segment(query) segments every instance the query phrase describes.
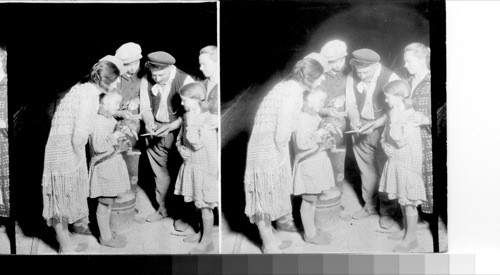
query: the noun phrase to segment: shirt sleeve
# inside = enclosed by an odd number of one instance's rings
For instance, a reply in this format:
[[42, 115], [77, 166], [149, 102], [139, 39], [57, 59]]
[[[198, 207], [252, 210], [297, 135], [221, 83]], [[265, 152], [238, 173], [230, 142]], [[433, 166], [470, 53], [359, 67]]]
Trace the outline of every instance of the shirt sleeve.
[[321, 138], [317, 132], [310, 124], [309, 120], [306, 119], [307, 114], [301, 113], [300, 115], [298, 128], [295, 134], [295, 142], [298, 149], [303, 151], [319, 147], [318, 144], [321, 140]]
[[105, 126], [102, 122], [103, 118], [98, 117], [95, 125], [94, 130], [91, 135], [91, 144], [93, 152], [100, 154], [108, 152], [112, 152], [116, 149], [112, 146], [117, 145], [117, 141], [113, 134], [107, 131]]
[[149, 85], [149, 84], [147, 79], [145, 75], [141, 80], [140, 91], [139, 95], [140, 97], [140, 113], [143, 114], [148, 111], [151, 112], [152, 110], [148, 93]]

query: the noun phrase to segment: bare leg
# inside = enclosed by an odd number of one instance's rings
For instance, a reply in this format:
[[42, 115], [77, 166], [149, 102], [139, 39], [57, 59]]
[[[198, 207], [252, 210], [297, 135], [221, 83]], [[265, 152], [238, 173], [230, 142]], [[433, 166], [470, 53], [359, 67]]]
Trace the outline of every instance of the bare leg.
[[267, 254], [270, 253], [272, 254], [281, 253], [274, 240], [272, 229], [271, 221], [269, 219], [265, 218], [256, 222], [263, 244], [263, 252]]
[[76, 253], [76, 252], [72, 244], [69, 234], [67, 221], [63, 220], [64, 221], [53, 219], [53, 226], [56, 233], [56, 237], [60, 245], [60, 252], [64, 254], [72, 253]]
[[106, 241], [110, 240], [112, 236], [112, 235], [110, 227], [110, 221], [111, 205], [99, 202], [97, 207], [96, 216], [101, 238]]

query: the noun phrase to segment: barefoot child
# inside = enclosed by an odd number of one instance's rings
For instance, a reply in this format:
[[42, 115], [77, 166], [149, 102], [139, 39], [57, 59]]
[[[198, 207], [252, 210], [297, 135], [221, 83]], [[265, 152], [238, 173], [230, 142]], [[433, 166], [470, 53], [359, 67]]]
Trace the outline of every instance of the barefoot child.
[[119, 194], [124, 192], [130, 188], [130, 184], [128, 172], [122, 153], [130, 148], [130, 142], [126, 140], [123, 132], [115, 130], [117, 123], [113, 115], [118, 109], [122, 98], [120, 94], [112, 92], [101, 96], [99, 114], [95, 123], [95, 127], [90, 140], [90, 150], [91, 154], [90, 171], [90, 198], [98, 198], [98, 204], [96, 214], [97, 221], [100, 233], [99, 241], [101, 245], [118, 248], [125, 247], [127, 242], [125, 237], [111, 231], [110, 226], [110, 220], [111, 206], [115, 197]]
[[194, 202], [197, 208], [201, 209], [202, 225], [203, 233], [200, 241], [197, 246], [190, 251], [190, 254], [205, 254], [215, 249], [211, 235], [214, 221], [213, 209], [218, 206], [219, 163], [218, 137], [215, 124], [213, 125], [207, 102], [205, 101], [206, 91], [202, 84], [195, 82], [183, 86], [179, 91], [183, 105], [186, 111], [183, 124], [180, 132], [177, 138], [176, 146], [184, 161], [180, 169], [175, 186], [175, 194], [184, 196], [184, 202]]
[[300, 213], [304, 229], [304, 240], [309, 243], [320, 245], [326, 245], [330, 244], [332, 240], [330, 235], [316, 228], [314, 223], [314, 219], [316, 208], [316, 203], [320, 194], [325, 191], [335, 186], [334, 174], [329, 156], [325, 149], [330, 148], [333, 144], [328, 144], [332, 136], [329, 131], [319, 127], [322, 120], [318, 113], [323, 105], [327, 94], [319, 90], [315, 90], [307, 95], [303, 108], [299, 116], [298, 125], [298, 129], [293, 138], [294, 146], [296, 154], [293, 169], [293, 183], [294, 195], [302, 195], [302, 201]]
[[418, 215], [416, 207], [426, 200], [426, 195], [422, 175], [422, 143], [420, 133], [420, 128], [415, 126], [410, 117], [416, 113], [412, 106], [412, 102], [409, 97], [410, 93], [410, 88], [406, 81], [400, 80], [396, 80], [386, 84], [383, 89], [386, 97], [386, 101], [391, 109], [389, 113], [389, 118], [387, 122], [381, 138], [381, 145], [388, 158], [383, 170], [380, 182], [379, 191], [387, 193], [389, 199], [397, 199], [403, 213], [405, 230], [402, 243], [395, 248], [393, 252], [408, 252], [416, 248], [418, 245], [416, 232]]

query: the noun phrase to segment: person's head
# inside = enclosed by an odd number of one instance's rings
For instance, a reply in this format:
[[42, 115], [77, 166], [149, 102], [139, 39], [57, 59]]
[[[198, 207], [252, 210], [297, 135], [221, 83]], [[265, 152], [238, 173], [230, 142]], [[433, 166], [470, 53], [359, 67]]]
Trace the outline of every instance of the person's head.
[[105, 93], [101, 94], [100, 99], [100, 104], [101, 108], [111, 113], [111, 114], [115, 114], [117, 110], [119, 110], [122, 99], [122, 97], [119, 93], [115, 92], [111, 92], [109, 93]]
[[421, 70], [430, 69], [430, 48], [420, 43], [413, 43], [405, 47], [404, 53], [404, 57], [405, 67], [408, 71], [412, 75]]
[[100, 59], [100, 61], [93, 65], [92, 69], [89, 75], [89, 81], [95, 84], [106, 91], [109, 91], [116, 87], [120, 82], [119, 76], [123, 73], [125, 73], [125, 70], [123, 66], [122, 70], [118, 67], [116, 62], [113, 62], [106, 58]]
[[115, 55], [118, 58], [122, 61], [127, 70], [127, 75], [130, 76], [134, 75], [139, 70], [140, 62], [142, 55], [142, 51], [141, 46], [133, 42], [129, 42], [122, 45], [116, 50]]
[[5, 73], [7, 73], [7, 51], [3, 50], [5, 49], [0, 48], [0, 70], [1, 70]]
[[304, 58], [298, 62], [295, 66], [291, 75], [291, 79], [292, 79], [298, 82], [307, 90], [312, 90], [320, 83], [320, 79], [324, 72], [323, 66], [317, 60], [310, 58]]
[[218, 55], [216, 46], [211, 45], [203, 48], [200, 51], [199, 59], [200, 69], [204, 75], [204, 76], [209, 78], [214, 77], [218, 73], [219, 65]]
[[181, 103], [184, 107], [187, 112], [200, 108], [199, 109], [203, 112], [208, 110], [208, 104], [205, 100], [206, 96], [206, 92], [205, 88], [202, 83], [197, 82], [193, 82], [182, 86], [179, 91], [181, 99]]
[[337, 73], [344, 68], [345, 64], [345, 59], [347, 55], [347, 47], [344, 41], [337, 40], [333, 40], [326, 43], [321, 49], [320, 54], [326, 57], [328, 61], [330, 66], [330, 70]]
[[385, 102], [386, 101], [391, 109], [401, 104], [407, 109], [412, 106], [412, 101], [410, 97], [410, 93], [411, 89], [408, 83], [404, 80], [394, 80], [384, 85], [383, 90], [386, 98]]
[[368, 82], [372, 80], [375, 74], [378, 63], [380, 60], [380, 56], [374, 51], [370, 49], [360, 49], [353, 52], [353, 57], [350, 61], [350, 64], [354, 67], [356, 74], [361, 81]]
[[151, 76], [156, 83], [161, 84], [165, 83], [169, 78], [172, 71], [174, 67], [173, 66], [176, 61], [174, 57], [166, 52], [158, 51], [148, 54], [148, 60], [145, 65], [151, 72]]
[[304, 105], [308, 107], [318, 113], [324, 105], [324, 103], [327, 97], [327, 95], [323, 90], [316, 88], [316, 89], [312, 91], [307, 94], [304, 103]]

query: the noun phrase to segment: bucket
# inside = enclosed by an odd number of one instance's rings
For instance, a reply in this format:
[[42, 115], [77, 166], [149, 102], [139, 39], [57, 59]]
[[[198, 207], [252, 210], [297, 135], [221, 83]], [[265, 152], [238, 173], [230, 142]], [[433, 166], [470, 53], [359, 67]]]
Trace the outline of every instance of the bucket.
[[111, 208], [110, 223], [110, 227], [112, 231], [121, 232], [131, 230], [134, 222], [134, 217], [136, 213], [136, 208], [135, 210], [136, 202], [136, 197], [134, 192], [130, 189], [125, 192], [120, 194], [115, 198]]
[[315, 226], [320, 229], [324, 229], [333, 227], [338, 220], [340, 213], [341, 193], [336, 187], [331, 189], [323, 192], [316, 204], [315, 221]]

